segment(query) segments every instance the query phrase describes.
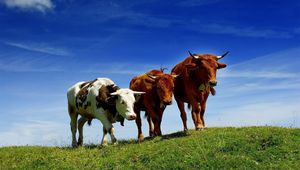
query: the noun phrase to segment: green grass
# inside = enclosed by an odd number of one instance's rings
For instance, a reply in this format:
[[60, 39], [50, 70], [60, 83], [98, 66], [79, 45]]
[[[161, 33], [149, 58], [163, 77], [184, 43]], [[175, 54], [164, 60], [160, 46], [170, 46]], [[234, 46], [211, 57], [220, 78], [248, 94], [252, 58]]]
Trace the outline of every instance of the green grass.
[[106, 147], [102, 147], [97, 145], [90, 145], [74, 149], [67, 147], [47, 147], [33, 146], [11, 147], [4, 147], [0, 148], [0, 169], [86, 169], [153, 169], [157, 170], [162, 169], [257, 169], [300, 169], [300, 129], [272, 127], [247, 127], [243, 128], [210, 128], [204, 131], [197, 131], [191, 130], [185, 133], [179, 132], [152, 139], [148, 139], [138, 145], [135, 140], [122, 141], [116, 146], [110, 145]]

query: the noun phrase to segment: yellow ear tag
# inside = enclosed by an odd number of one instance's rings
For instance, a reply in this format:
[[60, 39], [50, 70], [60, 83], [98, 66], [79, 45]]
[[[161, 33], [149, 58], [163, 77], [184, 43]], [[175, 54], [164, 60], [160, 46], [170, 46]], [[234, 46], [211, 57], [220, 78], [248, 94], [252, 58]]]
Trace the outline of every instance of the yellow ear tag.
[[204, 91], [205, 90], [205, 86], [206, 85], [203, 84], [199, 85], [198, 90], [200, 91]]

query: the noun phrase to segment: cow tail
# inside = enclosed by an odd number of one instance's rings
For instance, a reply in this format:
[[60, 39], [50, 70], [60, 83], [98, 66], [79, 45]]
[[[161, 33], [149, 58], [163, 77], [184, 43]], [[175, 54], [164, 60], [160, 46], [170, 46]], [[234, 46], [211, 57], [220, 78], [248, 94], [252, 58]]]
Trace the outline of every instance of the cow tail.
[[88, 121], [88, 125], [91, 126], [92, 119], [89, 119]]

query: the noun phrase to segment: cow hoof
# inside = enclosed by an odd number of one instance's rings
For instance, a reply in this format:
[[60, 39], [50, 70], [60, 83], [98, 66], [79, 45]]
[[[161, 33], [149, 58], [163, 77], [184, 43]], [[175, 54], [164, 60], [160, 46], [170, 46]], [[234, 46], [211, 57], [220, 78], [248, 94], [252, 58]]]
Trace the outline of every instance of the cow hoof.
[[114, 146], [118, 145], [118, 142], [117, 141], [111, 144], [115, 145]]
[[198, 127], [197, 126], [196, 131], [202, 131], [206, 128], [202, 127]]
[[83, 144], [83, 142], [79, 142], [78, 141], [77, 146], [82, 146]]
[[101, 146], [103, 147], [107, 147], [108, 145], [108, 143], [102, 143]]
[[72, 143], [72, 147], [74, 148], [78, 147], [77, 143]]
[[143, 134], [139, 136], [138, 139], [138, 143], [141, 143], [144, 139], [144, 135]]

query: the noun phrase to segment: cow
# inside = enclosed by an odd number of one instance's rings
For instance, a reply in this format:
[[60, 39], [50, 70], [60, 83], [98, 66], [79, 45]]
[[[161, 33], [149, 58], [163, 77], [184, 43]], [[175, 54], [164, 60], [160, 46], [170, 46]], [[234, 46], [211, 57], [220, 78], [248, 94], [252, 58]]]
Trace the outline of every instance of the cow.
[[183, 123], [184, 131], [188, 130], [186, 122], [187, 120], [186, 113], [184, 109], [184, 102], [188, 103], [188, 107], [192, 107], [191, 114], [192, 112], [192, 117], [196, 130], [201, 130], [205, 128], [204, 115], [206, 104], [207, 99], [210, 93], [215, 96], [215, 91], [214, 87], [217, 83], [216, 75], [217, 69], [221, 69], [226, 67], [226, 64], [218, 62], [220, 59], [226, 56], [229, 52], [224, 53], [223, 55], [219, 56], [212, 54], [193, 54], [189, 51], [189, 56], [181, 62], [179, 63], [172, 69], [171, 73], [181, 75], [175, 80], [174, 97], [181, 114], [181, 118]]
[[162, 120], [163, 113], [167, 105], [169, 105], [172, 103], [172, 99], [174, 86], [174, 82], [176, 75], [167, 74], [163, 73], [164, 69], [159, 70], [152, 70], [144, 74], [134, 77], [130, 82], [130, 89], [137, 91], [141, 91], [146, 92], [145, 95], [141, 96], [140, 97], [135, 104], [134, 109], [137, 116], [136, 120], [136, 124], [138, 129], [138, 142], [143, 141], [144, 137], [141, 127], [142, 125], [141, 120], [140, 111], [145, 111], [145, 115], [147, 119], [149, 126], [149, 136], [152, 137], [157, 136], [162, 134], [160, 125]]
[[[123, 125], [124, 117], [128, 120], [133, 120], [136, 118], [136, 114], [134, 112], [135, 95], [143, 94], [143, 92], [139, 92], [133, 91], [129, 89], [120, 89], [111, 79], [105, 78], [98, 78], [94, 80], [86, 82], [79, 82], [74, 85], [68, 89], [67, 95], [68, 101], [68, 111], [71, 121], [70, 123], [72, 135], [72, 146], [75, 147], [83, 144], [83, 126], [86, 122], [90, 123], [93, 118], [98, 119], [103, 125], [103, 136], [101, 144], [106, 146], [108, 142], [107, 137], [107, 133], [109, 133], [113, 144], [117, 144], [117, 140], [114, 135], [114, 129], [112, 124], [117, 121], [121, 121], [121, 125]], [[78, 142], [76, 141], [77, 121], [78, 115], [82, 116], [78, 121], [78, 125], [79, 137]]]

